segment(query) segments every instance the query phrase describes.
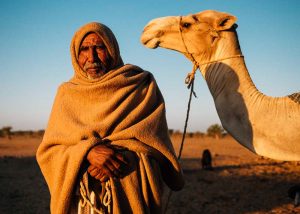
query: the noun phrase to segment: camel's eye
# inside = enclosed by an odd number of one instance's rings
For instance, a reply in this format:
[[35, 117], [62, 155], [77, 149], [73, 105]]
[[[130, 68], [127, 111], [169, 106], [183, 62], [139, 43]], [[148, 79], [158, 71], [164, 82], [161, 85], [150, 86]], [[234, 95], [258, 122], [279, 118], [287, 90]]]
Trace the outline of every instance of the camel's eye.
[[183, 23], [183, 27], [187, 28], [191, 26], [191, 24], [189, 23]]

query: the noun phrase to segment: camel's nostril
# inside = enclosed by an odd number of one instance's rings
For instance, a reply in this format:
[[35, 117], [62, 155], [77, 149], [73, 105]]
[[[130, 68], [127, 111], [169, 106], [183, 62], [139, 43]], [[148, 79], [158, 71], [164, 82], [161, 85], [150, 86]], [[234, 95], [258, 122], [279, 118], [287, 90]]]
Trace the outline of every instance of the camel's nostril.
[[147, 31], [148, 30], [153, 27], [154, 27], [155, 23], [149, 23], [146, 27], [145, 25], [143, 32]]

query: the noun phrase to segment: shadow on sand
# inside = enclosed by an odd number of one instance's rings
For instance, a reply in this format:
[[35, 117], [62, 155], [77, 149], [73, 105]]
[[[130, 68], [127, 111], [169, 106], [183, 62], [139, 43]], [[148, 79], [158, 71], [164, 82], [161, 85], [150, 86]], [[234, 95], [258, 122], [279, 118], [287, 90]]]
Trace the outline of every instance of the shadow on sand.
[[[250, 169], [257, 166], [266, 167], [284, 167], [285, 162], [281, 164], [271, 162], [264, 164], [249, 164], [237, 166], [218, 166], [212, 171], [205, 171], [200, 168], [200, 159], [183, 159], [182, 162], [183, 167], [187, 166], [184, 172], [186, 182], [186, 186], [182, 191], [173, 193], [169, 206], [168, 213], [247, 213], [251, 212], [262, 213], [268, 213], [273, 209], [293, 202], [287, 196], [287, 191], [290, 186], [296, 184], [296, 180], [279, 174], [270, 174], [266, 173], [262, 175], [239, 175], [239, 170], [244, 169]], [[45, 182], [34, 157], [22, 158], [5, 157], [0, 159], [0, 213], [49, 213], [49, 193]]]
[[181, 162], [183, 169], [186, 182], [186, 186], [182, 191], [173, 193], [170, 203], [168, 213], [232, 213], [230, 214], [239, 213], [274, 213], [275, 208], [286, 207], [283, 213], [296, 213], [300, 211], [299, 207], [295, 210], [292, 204], [294, 202], [288, 197], [287, 192], [289, 188], [299, 182], [292, 172], [287, 175], [279, 173], [276, 169], [282, 169], [287, 168], [287, 165], [292, 163], [283, 162], [267, 161], [264, 163], [256, 163], [237, 165], [226, 165], [214, 167], [211, 171], [201, 169], [201, 161], [198, 159], [182, 159]]
[[33, 213], [38, 213], [45, 214], [50, 213], [49, 208], [49, 204], [50, 198], [48, 189], [37, 163], [35, 157], [18, 158], [12, 157], [2, 157], [0, 160], [0, 204], [0, 214], [20, 213], [24, 213], [28, 214]]

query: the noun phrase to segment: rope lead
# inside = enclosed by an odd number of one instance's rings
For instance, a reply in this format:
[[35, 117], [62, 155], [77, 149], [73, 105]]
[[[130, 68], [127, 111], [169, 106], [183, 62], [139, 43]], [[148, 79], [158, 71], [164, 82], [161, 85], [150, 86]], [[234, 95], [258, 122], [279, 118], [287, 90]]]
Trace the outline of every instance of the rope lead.
[[[189, 98], [187, 110], [185, 123], [184, 128], [184, 130], [180, 147], [179, 153], [177, 158], [180, 160], [182, 152], [185, 139], [188, 122], [190, 110], [191, 103], [192, 99], [192, 95], [195, 95], [193, 96], [197, 97], [194, 91], [194, 77], [195, 71], [196, 71], [198, 67], [194, 70], [195, 66], [195, 64], [193, 70], [189, 75], [188, 73], [189, 80], [188, 87], [190, 89], [190, 93]], [[166, 213], [172, 193], [172, 190], [170, 190], [167, 199], [166, 206], [164, 212], [165, 213]], [[190, 78], [189, 76], [190, 75]]]
[[179, 159], [177, 160], [180, 160], [182, 152], [185, 139], [189, 116], [191, 106], [192, 96], [193, 94], [196, 98], [196, 95], [194, 91], [194, 79], [192, 79], [188, 87], [190, 88], [190, 92], [188, 104], [187, 110], [185, 123], [184, 128], [184, 130], [181, 143], [179, 153], [177, 158]]

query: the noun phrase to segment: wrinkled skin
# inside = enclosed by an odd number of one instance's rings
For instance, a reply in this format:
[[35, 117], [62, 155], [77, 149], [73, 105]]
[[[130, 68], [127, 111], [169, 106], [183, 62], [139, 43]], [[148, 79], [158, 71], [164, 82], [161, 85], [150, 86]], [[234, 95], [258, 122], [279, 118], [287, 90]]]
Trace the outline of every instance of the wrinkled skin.
[[123, 155], [111, 146], [107, 145], [97, 145], [91, 149], [87, 155], [87, 159], [91, 165], [88, 167], [88, 171], [91, 176], [101, 181], [102, 182], [107, 181], [109, 177], [116, 178], [114, 177], [118, 178], [121, 176], [125, 173], [123, 169], [125, 169], [127, 164], [128, 164]]
[[81, 68], [85, 71], [87, 75], [90, 79], [94, 79], [101, 76], [106, 73], [109, 69], [110, 67], [110, 57], [107, 50], [106, 46], [105, 46], [103, 41], [100, 36], [99, 36], [95, 33], [89, 33], [83, 40], [81, 44], [78, 59], [78, 63]]

